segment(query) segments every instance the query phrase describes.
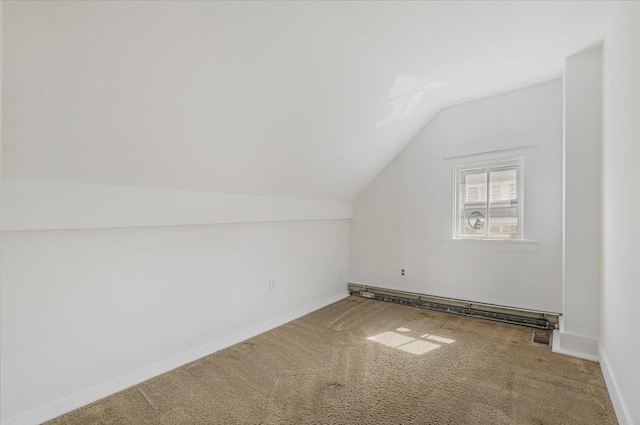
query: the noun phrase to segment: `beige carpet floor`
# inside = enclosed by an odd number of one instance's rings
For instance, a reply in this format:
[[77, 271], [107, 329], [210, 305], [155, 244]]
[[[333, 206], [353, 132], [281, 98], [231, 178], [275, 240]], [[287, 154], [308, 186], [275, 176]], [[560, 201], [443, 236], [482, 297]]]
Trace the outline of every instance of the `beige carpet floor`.
[[531, 329], [354, 297], [350, 297], [295, 321], [189, 364], [50, 421], [51, 424], [340, 424], [615, 424], [616, 420], [598, 364], [553, 353], [548, 347], [530, 342]]

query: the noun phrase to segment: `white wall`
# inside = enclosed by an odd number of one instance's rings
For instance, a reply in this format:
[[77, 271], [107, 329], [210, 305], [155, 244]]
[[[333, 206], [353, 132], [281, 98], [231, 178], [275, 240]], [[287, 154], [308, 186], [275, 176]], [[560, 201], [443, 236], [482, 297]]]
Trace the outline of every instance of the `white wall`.
[[602, 131], [602, 50], [599, 46], [575, 54], [565, 60], [564, 87], [564, 125], [565, 129], [564, 146], [564, 249], [563, 316], [560, 329], [554, 338], [554, 351], [570, 354], [594, 360], [598, 358], [600, 288], [601, 202], [600, 190], [601, 170]]
[[[350, 203], [262, 197], [102, 185], [2, 179], [2, 230], [0, 234], [1, 270], [1, 423], [36, 423], [95, 400], [297, 317], [345, 295], [348, 276], [348, 221], [353, 211]], [[268, 292], [269, 278], [277, 280], [277, 292]]]
[[[562, 84], [560, 78], [545, 83], [446, 109], [439, 113], [354, 203], [354, 216], [351, 227], [351, 282], [539, 310], [558, 312], [562, 311]], [[525, 171], [525, 236], [531, 243], [472, 241], [450, 241], [450, 193], [453, 185], [445, 183], [452, 175], [446, 158], [526, 146]], [[401, 276], [400, 269], [406, 269], [406, 276]]]
[[604, 43], [604, 55], [603, 188], [603, 225], [601, 345], [600, 349], [601, 365], [620, 423], [640, 424], [640, 296], [640, 79], [640, 2], [628, 2], [620, 5]]
[[[3, 154], [6, 159], [3, 176], [12, 178], [192, 190], [289, 198], [353, 200], [427, 121], [438, 105], [497, 91], [525, 82], [560, 74], [565, 54], [601, 39], [613, 6], [604, 2], [467, 2], [463, 10], [457, 2], [409, 2], [63, 1], [4, 1], [2, 7]], [[437, 82], [449, 83], [446, 87], [425, 92], [414, 108], [409, 101], [422, 85]]]
[[1, 229], [9, 230], [70, 229], [225, 223], [258, 222], [321, 219], [343, 219], [352, 217], [352, 203], [262, 197], [202, 192], [72, 183], [2, 179], [2, 214]]
[[[2, 420], [30, 411], [15, 423], [34, 423], [74, 408], [282, 323], [345, 295], [348, 272], [348, 220], [312, 220], [291, 222], [76, 230], [14, 231], [1, 233]], [[269, 293], [268, 278], [276, 279], [278, 291]]]

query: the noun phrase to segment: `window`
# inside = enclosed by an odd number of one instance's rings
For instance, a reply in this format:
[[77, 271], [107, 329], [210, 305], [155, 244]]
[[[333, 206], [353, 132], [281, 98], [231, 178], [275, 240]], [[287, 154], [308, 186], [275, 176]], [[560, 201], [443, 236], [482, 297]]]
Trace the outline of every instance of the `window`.
[[524, 157], [515, 157], [497, 160], [458, 165], [454, 166], [454, 189], [453, 198], [455, 202], [454, 209], [453, 232], [454, 238], [469, 239], [521, 239], [523, 235], [523, 169]]
[[501, 197], [501, 190], [502, 188], [500, 184], [492, 184], [492, 193], [491, 195], [493, 199], [497, 199]]

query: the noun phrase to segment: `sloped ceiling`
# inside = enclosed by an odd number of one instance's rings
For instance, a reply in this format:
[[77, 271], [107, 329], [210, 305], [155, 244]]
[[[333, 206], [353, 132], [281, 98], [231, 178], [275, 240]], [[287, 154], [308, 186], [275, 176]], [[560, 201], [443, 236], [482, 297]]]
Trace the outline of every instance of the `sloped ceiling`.
[[6, 2], [3, 7], [3, 176], [11, 178], [122, 185], [326, 200], [350, 200], [358, 195], [427, 122], [439, 106], [525, 83], [561, 74], [564, 58], [601, 40], [615, 5], [611, 2], [232, 2]]

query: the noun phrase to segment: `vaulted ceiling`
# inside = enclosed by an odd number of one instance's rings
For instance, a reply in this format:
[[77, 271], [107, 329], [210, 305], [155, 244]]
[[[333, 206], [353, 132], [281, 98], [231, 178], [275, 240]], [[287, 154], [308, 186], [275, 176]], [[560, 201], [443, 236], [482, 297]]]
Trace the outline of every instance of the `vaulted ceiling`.
[[429, 120], [441, 106], [561, 74], [564, 58], [601, 40], [614, 7], [610, 2], [113, 2], [3, 2], [3, 177], [150, 187], [313, 199], [350, 200], [357, 196]]

